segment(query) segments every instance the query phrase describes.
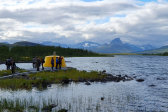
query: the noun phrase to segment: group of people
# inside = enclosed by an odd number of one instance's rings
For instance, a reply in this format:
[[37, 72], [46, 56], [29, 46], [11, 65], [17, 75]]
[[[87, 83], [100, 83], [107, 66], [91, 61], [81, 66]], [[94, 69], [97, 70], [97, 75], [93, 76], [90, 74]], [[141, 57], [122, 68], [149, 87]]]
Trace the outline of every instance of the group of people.
[[[44, 58], [34, 57], [33, 58], [32, 62], [33, 64], [33, 68], [36, 68], [38, 72], [40, 70], [40, 66], [42, 66], [42, 70], [44, 70], [44, 66], [43, 65], [45, 62]], [[11, 70], [13, 75], [15, 73], [16, 65], [14, 60], [11, 56], [10, 58], [6, 59], [6, 68], [7, 70]], [[60, 70], [61, 69], [62, 63], [62, 58], [63, 60], [62, 56], [59, 56], [58, 58], [57, 56], [55, 62], [53, 57], [52, 56], [51, 62], [52, 68], [51, 66], [52, 71], [54, 67], [54, 63], [56, 63], [56, 65], [55, 69], [58, 69], [58, 66]]]
[[6, 68], [7, 70], [11, 70], [13, 75], [15, 73], [16, 65], [14, 60], [11, 56], [10, 58], [6, 59], [6, 63], [4, 64], [6, 64]]
[[34, 57], [33, 58], [32, 62], [33, 60], [33, 68], [36, 68], [38, 72], [40, 69], [41, 64], [42, 66], [42, 70], [44, 70], [43, 64], [45, 63], [44, 58]]
[[53, 61], [55, 60], [54, 59], [52, 56], [51, 63], [52, 67], [51, 67], [53, 71], [54, 65], [54, 63], [55, 63], [56, 63], [56, 66], [55, 69], [58, 69], [58, 65], [60, 70], [62, 65], [62, 59], [64, 59], [60, 56], [58, 57], [56, 57], [56, 62]]

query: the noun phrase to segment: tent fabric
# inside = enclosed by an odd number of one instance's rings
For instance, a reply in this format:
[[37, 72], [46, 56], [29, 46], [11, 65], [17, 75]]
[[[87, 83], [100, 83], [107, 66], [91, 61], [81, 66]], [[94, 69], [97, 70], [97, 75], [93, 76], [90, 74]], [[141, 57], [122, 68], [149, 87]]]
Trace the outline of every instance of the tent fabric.
[[[47, 56], [45, 58], [45, 63], [42, 65], [45, 67], [52, 67], [51, 62], [52, 57], [54, 58], [54, 67], [56, 67], [56, 57], [60, 58], [58, 57], [60, 56]], [[64, 57], [62, 55], [62, 63], [61, 67], [66, 67], [66, 65]], [[59, 68], [59, 65], [58, 66]]]

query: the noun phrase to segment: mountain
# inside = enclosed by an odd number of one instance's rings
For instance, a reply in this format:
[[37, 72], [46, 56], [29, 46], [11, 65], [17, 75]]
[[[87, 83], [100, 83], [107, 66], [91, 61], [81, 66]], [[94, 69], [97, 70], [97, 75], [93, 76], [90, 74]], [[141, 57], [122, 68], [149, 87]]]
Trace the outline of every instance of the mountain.
[[113, 40], [109, 43], [111, 44], [106, 44], [96, 47], [98, 48], [91, 49], [94, 50], [95, 52], [102, 53], [130, 53], [138, 51], [142, 51], [142, 49], [134, 45], [128, 43], [124, 43], [119, 39], [121, 38], [117, 38]]
[[0, 46], [8, 46], [11, 45], [7, 42], [2, 42], [1, 41]]
[[100, 46], [100, 44], [94, 42], [86, 41], [84, 42], [73, 45], [72, 45], [69, 47], [75, 48], [88, 49], [88, 50], [96, 47]]
[[46, 41], [39, 43], [46, 46], [58, 46], [66, 48], [69, 47], [69, 46], [65, 44], [61, 44], [56, 42]]
[[59, 46], [67, 48], [67, 47], [72, 48], [86, 49], [87, 50], [99, 53], [127, 53], [138, 52], [146, 50], [154, 49], [154, 47], [150, 45], [137, 46], [132, 44], [127, 43], [123, 43], [120, 38], [116, 38], [113, 40], [108, 44], [99, 44], [94, 42], [86, 41], [72, 45], [69, 45], [57, 43], [48, 41], [40, 43], [40, 44], [50, 46]]
[[110, 44], [113, 45], [122, 45], [124, 43], [119, 39], [121, 38], [114, 38], [116, 39], [112, 40]]
[[25, 41], [19, 41], [21, 42], [17, 42], [12, 45], [15, 46], [34, 46], [41, 45], [36, 43]]
[[[100, 53], [129, 53], [142, 52], [146, 50], [150, 51], [151, 52], [155, 52], [152, 50], [150, 50], [156, 48], [150, 45], [146, 45], [138, 46], [128, 43], [124, 43], [120, 38], [116, 38], [113, 40], [108, 44], [107, 43], [105, 44], [99, 44], [95, 42], [86, 41], [72, 45], [61, 44], [56, 42], [46, 41], [40, 43], [36, 43], [25, 41], [15, 42], [17, 43], [12, 44], [4, 43], [0, 43], [0, 46], [5, 45], [12, 46], [10, 47], [15, 46], [35, 46], [39, 45], [50, 46], [58, 46], [66, 48], [73, 48], [84, 49], [95, 52]], [[163, 49], [165, 48], [161, 48], [158, 50]]]
[[149, 44], [145, 44], [147, 45], [138, 46], [143, 50], [150, 50], [155, 49], [157, 48]]
[[168, 52], [168, 45], [166, 46], [165, 46], [155, 49], [151, 50], [147, 50], [139, 53], [146, 54], [154, 54], [161, 53]]

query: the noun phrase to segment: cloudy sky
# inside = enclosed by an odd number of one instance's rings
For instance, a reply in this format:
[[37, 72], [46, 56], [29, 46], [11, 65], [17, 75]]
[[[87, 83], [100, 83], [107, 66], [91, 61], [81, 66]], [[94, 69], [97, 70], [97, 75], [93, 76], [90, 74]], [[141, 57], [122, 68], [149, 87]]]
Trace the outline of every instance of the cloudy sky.
[[52, 41], [62, 43], [71, 44], [80, 42], [85, 41], [91, 41], [101, 43], [101, 44], [109, 42], [115, 38], [121, 38], [124, 42], [128, 42], [134, 44], [140, 45], [145, 44], [151, 44], [155, 46], [159, 46], [168, 45], [168, 0], [0, 0], [0, 42], [8, 42], [12, 43], [18, 41], [28, 41], [35, 42]]

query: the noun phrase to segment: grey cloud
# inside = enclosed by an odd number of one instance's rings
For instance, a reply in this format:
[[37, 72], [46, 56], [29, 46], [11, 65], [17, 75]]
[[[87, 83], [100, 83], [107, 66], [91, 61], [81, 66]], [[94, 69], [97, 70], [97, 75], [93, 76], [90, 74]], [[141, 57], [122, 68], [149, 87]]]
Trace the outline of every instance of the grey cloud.
[[[111, 15], [116, 13], [116, 11], [129, 10], [127, 9], [137, 8], [133, 5], [129, 4], [117, 3], [119, 4], [106, 4], [98, 6], [78, 6], [72, 5], [61, 7], [49, 9], [45, 8], [35, 9], [29, 9], [12, 11], [6, 10], [0, 10], [0, 18], [9, 18], [14, 19], [18, 21], [25, 22], [35, 22], [45, 24], [54, 24], [54, 23], [58, 24], [65, 23], [65, 24], [71, 20], [86, 20], [90, 18], [91, 17], [95, 17], [97, 16], [98, 18], [102, 16]], [[71, 15], [75, 14], [76, 16], [74, 17]]]
[[[59, 25], [63, 28], [63, 33], [66, 32], [71, 31], [72, 33], [68, 38], [55, 33], [51, 31], [46, 33], [45, 32], [41, 33], [37, 32], [23, 31], [23, 37], [12, 38], [11, 41], [18, 40], [33, 40], [37, 42], [47, 40], [64, 43], [75, 43], [80, 42], [86, 39], [81, 35], [86, 34], [93, 34], [93, 37], [89, 38], [88, 40], [100, 43], [104, 43], [108, 42], [117, 37], [119, 37], [123, 40], [127, 42], [138, 44], [149, 44], [151, 43], [157, 46], [162, 45], [167, 43], [168, 35], [167, 31], [168, 29], [168, 15], [167, 11], [168, 9], [168, 5], [162, 5], [156, 4], [152, 7], [148, 6], [138, 6], [131, 3], [112, 3], [111, 4], [91, 5], [85, 6], [87, 5], [73, 5], [57, 7], [52, 8], [48, 9], [47, 8], [29, 9], [22, 9], [14, 11], [4, 10], [0, 10], [0, 18], [9, 19], [14, 19], [13, 24], [11, 21], [10, 23], [6, 22], [4, 23], [0, 22], [0, 32], [6, 31], [4, 29], [13, 30], [19, 30], [13, 26], [18, 25], [14, 22], [21, 22], [21, 24], [25, 24], [33, 22], [40, 24], [46, 24], [50, 26]], [[93, 21], [96, 19], [104, 18], [102, 17], [111, 17], [112, 21], [108, 22], [103, 26], [96, 24], [91, 25], [87, 27], [87, 21]], [[115, 18], [111, 16], [113, 16], [118, 13], [122, 13], [126, 15], [126, 17], [120, 18]], [[124, 33], [117, 31], [114, 24], [117, 24], [121, 28], [126, 31]], [[80, 22], [78, 25], [83, 25], [85, 30], [77, 28], [76, 23]], [[107, 30], [108, 28], [112, 29], [111, 31]], [[136, 20], [133, 19], [135, 16]], [[160, 40], [158, 43], [158, 38]], [[136, 24], [131, 24], [134, 23]]]

